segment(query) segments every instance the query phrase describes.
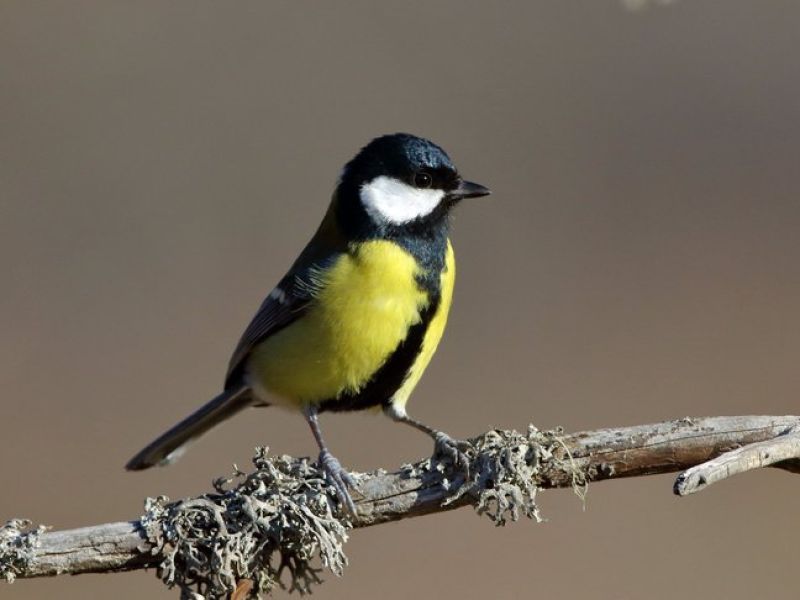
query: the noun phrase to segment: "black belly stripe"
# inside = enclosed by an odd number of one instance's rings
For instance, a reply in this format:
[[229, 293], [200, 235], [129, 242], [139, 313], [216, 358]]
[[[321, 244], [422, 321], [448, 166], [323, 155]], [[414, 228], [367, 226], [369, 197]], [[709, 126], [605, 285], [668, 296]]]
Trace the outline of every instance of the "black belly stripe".
[[410, 328], [406, 337], [383, 364], [366, 385], [357, 392], [343, 394], [337, 397], [323, 401], [317, 406], [320, 412], [326, 411], [337, 412], [360, 410], [388, 403], [394, 394], [402, 385], [421, 350], [428, 327], [439, 306], [440, 298], [437, 294], [420, 314], [421, 321]]

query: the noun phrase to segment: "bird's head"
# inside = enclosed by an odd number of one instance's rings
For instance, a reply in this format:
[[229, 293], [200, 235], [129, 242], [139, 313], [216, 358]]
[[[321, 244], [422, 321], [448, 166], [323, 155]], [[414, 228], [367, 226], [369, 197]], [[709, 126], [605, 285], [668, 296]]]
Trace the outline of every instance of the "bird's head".
[[389, 232], [423, 228], [444, 220], [450, 209], [462, 199], [488, 195], [491, 191], [482, 185], [463, 180], [445, 151], [429, 140], [404, 133], [397, 133], [376, 138], [363, 148], [344, 168], [336, 192], [340, 219], [347, 225], [355, 226], [361, 231]]

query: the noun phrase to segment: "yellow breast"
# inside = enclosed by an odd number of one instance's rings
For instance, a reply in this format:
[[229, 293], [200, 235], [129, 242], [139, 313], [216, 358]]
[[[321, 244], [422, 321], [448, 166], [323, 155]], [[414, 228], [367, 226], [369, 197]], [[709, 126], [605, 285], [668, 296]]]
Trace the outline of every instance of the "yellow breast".
[[376, 240], [360, 244], [354, 253], [344, 255], [329, 269], [320, 275], [320, 288], [308, 312], [294, 323], [265, 340], [254, 349], [248, 362], [248, 372], [252, 383], [270, 394], [270, 401], [296, 406], [337, 398], [340, 394], [356, 392], [365, 385], [405, 337], [409, 328], [420, 321], [420, 313], [428, 304], [428, 296], [418, 285], [416, 277], [419, 273], [417, 262], [410, 254], [395, 244], [387, 241]]

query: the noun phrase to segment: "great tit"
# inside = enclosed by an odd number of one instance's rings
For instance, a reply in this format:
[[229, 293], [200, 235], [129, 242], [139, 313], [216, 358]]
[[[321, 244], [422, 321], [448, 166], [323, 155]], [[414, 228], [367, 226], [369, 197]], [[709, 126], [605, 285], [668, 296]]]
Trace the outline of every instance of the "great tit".
[[190, 441], [248, 406], [278, 405], [302, 411], [320, 448], [319, 463], [344, 506], [353, 513], [355, 508], [347, 487], [354, 488], [354, 481], [327, 448], [318, 423], [318, 414], [325, 411], [350, 411], [379, 407], [393, 420], [410, 425], [433, 437], [437, 451], [460, 463], [465, 460], [462, 443], [408, 416], [405, 406], [441, 339], [451, 303], [455, 276], [454, 254], [449, 238], [449, 213], [463, 199], [489, 195], [488, 188], [462, 179], [446, 152], [431, 141], [401, 132], [373, 139], [344, 167], [322, 224], [285, 276], [267, 296], [237, 344], [229, 364], [223, 392], [138, 452], [125, 467], [132, 471], [172, 463]]

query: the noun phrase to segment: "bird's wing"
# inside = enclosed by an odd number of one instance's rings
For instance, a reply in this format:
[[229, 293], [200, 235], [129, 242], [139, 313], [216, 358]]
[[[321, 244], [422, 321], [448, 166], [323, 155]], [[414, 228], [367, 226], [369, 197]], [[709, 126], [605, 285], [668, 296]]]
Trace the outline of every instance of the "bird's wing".
[[242, 369], [247, 358], [253, 348], [262, 341], [302, 317], [311, 305], [321, 285], [320, 275], [338, 256], [338, 252], [304, 264], [299, 259], [290, 271], [267, 296], [241, 337], [231, 358], [226, 376], [226, 389], [241, 384]]
[[231, 358], [226, 376], [226, 389], [242, 385], [243, 368], [249, 354], [258, 343], [297, 320], [305, 314], [323, 283], [323, 274], [344, 253], [348, 252], [348, 242], [340, 231], [335, 216], [336, 199], [335, 195], [328, 212], [314, 235], [285, 276], [265, 299], [243, 334]]

